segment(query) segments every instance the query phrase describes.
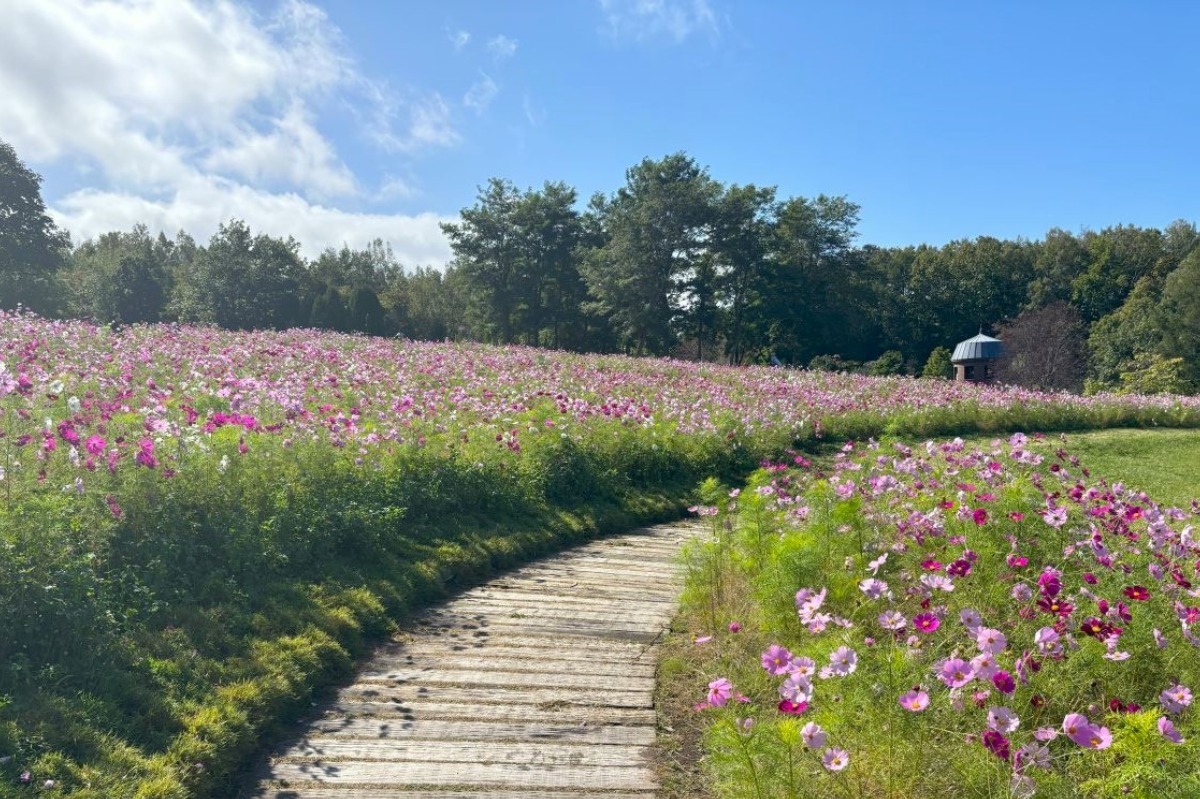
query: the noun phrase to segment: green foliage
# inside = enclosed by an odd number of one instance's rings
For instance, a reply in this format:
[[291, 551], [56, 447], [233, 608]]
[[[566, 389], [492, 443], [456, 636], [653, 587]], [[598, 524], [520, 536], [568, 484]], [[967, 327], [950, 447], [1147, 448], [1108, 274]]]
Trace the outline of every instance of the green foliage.
[[904, 369], [904, 361], [902, 353], [896, 350], [889, 350], [876, 359], [863, 365], [867, 375], [878, 376], [892, 376], [902, 374]]
[[951, 359], [952, 353], [949, 348], [940, 345], [931, 352], [923, 368], [921, 377], [932, 378], [953, 379], [954, 375], [954, 367]]
[[41, 177], [27, 168], [9, 144], [0, 140], [0, 308], [13, 309], [19, 304], [45, 314], [57, 312], [62, 306], [62, 289], [57, 280], [57, 274], [64, 261], [64, 255], [69, 245], [69, 234], [59, 230], [47, 213], [40, 191]]
[[1165, 393], [1180, 394], [1188, 393], [1193, 385], [1185, 376], [1187, 365], [1182, 357], [1167, 358], [1159, 353], [1138, 353], [1130, 362], [1125, 364], [1125, 370], [1119, 374], [1120, 386], [1117, 393], [1130, 394], [1161, 394]]

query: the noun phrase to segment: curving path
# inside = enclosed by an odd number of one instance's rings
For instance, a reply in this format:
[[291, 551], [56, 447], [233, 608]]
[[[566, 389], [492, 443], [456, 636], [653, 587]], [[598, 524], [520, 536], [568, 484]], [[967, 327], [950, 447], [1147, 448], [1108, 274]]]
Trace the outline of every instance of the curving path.
[[355, 679], [261, 769], [255, 797], [291, 799], [651, 799], [658, 783], [648, 752], [655, 738], [654, 688], [657, 646], [676, 608], [681, 576], [674, 560], [682, 542], [705, 528], [693, 521], [662, 525], [596, 541], [507, 573], [417, 617], [411, 627], [365, 661]]

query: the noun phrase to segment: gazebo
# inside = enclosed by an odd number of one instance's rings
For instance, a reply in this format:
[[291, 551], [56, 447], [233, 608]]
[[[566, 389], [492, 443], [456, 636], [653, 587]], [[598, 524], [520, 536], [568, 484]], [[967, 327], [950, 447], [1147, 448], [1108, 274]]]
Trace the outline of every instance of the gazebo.
[[984, 335], [981, 330], [978, 335], [958, 343], [953, 352], [951, 360], [955, 368], [955, 381], [990, 383], [995, 376], [994, 363], [1003, 353], [1001, 340]]

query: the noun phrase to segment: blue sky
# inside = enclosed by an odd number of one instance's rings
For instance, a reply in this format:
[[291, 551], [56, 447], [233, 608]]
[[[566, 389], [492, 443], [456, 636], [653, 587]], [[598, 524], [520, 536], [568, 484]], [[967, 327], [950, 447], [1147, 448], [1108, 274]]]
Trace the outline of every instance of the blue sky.
[[236, 216], [265, 232], [296, 235], [310, 255], [331, 244], [361, 246], [377, 235], [389, 241], [405, 264], [443, 263], [450, 253], [436, 225], [473, 202], [477, 187], [496, 175], [525, 187], [559, 179], [579, 188], [581, 198], [620, 187], [627, 167], [683, 149], [723, 182], [777, 185], [782, 195], [844, 194], [862, 206], [859, 242], [886, 245], [933, 243], [980, 235], [1040, 237], [1052, 226], [1075, 230], [1127, 223], [1161, 227], [1178, 218], [1200, 221], [1199, 135], [1200, 4], [1191, 2], [775, 2], [735, 0], [579, 0], [575, 2], [211, 1], [109, 2], [12, 0], [0, 41], [0, 136], [46, 179], [43, 195], [76, 240], [141, 221], [170, 231], [183, 227], [205, 240], [220, 221]]

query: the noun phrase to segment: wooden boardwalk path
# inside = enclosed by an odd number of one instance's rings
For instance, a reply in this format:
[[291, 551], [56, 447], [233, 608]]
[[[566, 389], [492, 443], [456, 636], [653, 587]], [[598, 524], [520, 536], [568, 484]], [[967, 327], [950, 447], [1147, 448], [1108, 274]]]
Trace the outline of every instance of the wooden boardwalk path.
[[288, 799], [651, 799], [658, 781], [648, 755], [656, 734], [653, 700], [657, 646], [675, 610], [681, 576], [674, 560], [682, 542], [703, 528], [693, 521], [659, 526], [593, 542], [507, 573], [419, 616], [407, 631], [377, 651], [315, 721], [260, 768], [255, 796]]

